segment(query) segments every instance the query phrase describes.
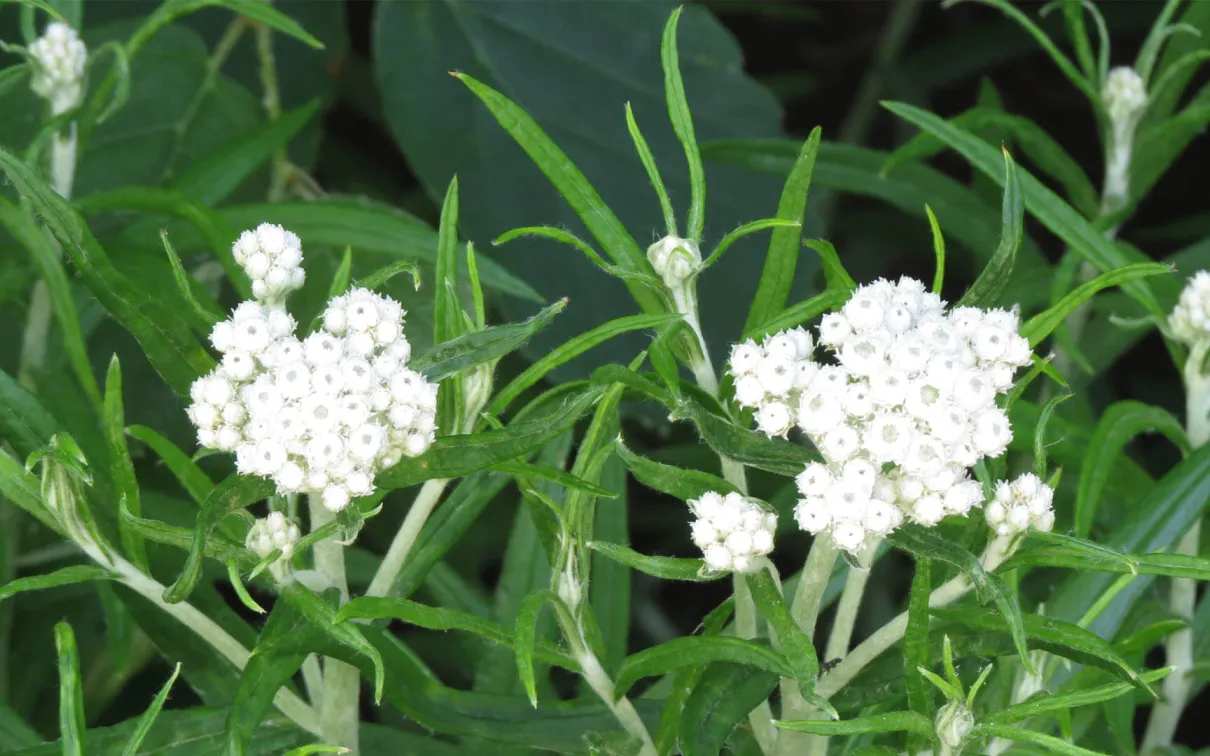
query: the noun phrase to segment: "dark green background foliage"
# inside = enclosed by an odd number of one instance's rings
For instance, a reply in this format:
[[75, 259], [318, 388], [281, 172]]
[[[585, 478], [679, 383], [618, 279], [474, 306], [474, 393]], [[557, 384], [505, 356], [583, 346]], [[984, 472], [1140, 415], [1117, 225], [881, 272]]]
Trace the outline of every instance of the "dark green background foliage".
[[[279, 33], [274, 39], [284, 118], [267, 123], [252, 36], [246, 33], [216, 70], [210, 60], [233, 15], [210, 7], [174, 21], [152, 37], [131, 63], [129, 100], [117, 115], [91, 132], [80, 155], [74, 198], [97, 240], [140, 298], [186, 312], [157, 232], [165, 227], [203, 302], [227, 309], [242, 299], [215, 263], [215, 238], [269, 220], [303, 236], [308, 279], [291, 305], [304, 323], [322, 307], [346, 246], [352, 247], [352, 281], [401, 259], [418, 262], [421, 288], [400, 274], [381, 287], [407, 307], [407, 332], [417, 352], [431, 345], [440, 205], [454, 173], [460, 186], [459, 235], [476, 244], [491, 324], [519, 322], [563, 297], [567, 308], [497, 367], [498, 388], [561, 343], [607, 321], [640, 312], [625, 286], [569, 247], [529, 236], [492, 248], [492, 239], [519, 226], [552, 225], [589, 237], [572, 210], [478, 98], [447, 72], [467, 73], [520, 104], [573, 160], [643, 248], [663, 234], [661, 211], [626, 130], [623, 106], [630, 102], [678, 210], [691, 198], [684, 156], [668, 119], [660, 66], [660, 36], [672, 3], [279, 0], [274, 5], [325, 44], [321, 51]], [[1020, 27], [985, 6], [874, 2], [765, 3], [722, 0], [690, 4], [680, 22], [680, 62], [707, 173], [706, 249], [743, 222], [775, 215], [782, 186], [808, 132], [822, 125], [803, 237], [829, 240], [856, 281], [907, 274], [930, 281], [935, 263], [925, 204], [935, 212], [949, 246], [944, 295], [957, 301], [992, 255], [1001, 232], [1001, 186], [970, 156], [925, 145], [884, 176], [886, 159], [920, 130], [877, 102], [895, 100], [950, 118], [979, 106], [968, 126], [986, 150], [1005, 145], [1021, 166], [1073, 206], [1082, 231], [1096, 215], [1103, 158], [1088, 103]], [[58, 753], [59, 726], [55, 623], [66, 619], [76, 630], [89, 754], [120, 753], [137, 718], [180, 660], [182, 676], [140, 753], [209, 754], [224, 748], [231, 702], [247, 694], [235, 670], [123, 587], [84, 582], [0, 602], [0, 753]], [[1180, 458], [1166, 440], [1137, 434], [1164, 424], [1118, 404], [1130, 432], [1097, 424], [1106, 407], [1130, 398], [1181, 414], [1181, 383], [1158, 332], [1112, 326], [1109, 315], [1136, 318], [1148, 313], [1126, 290], [1099, 294], [1067, 378], [1076, 396], [1059, 407], [1045, 434], [1051, 466], [1063, 468], [1057, 528], [1135, 553], [1169, 550], [1205, 505], [1206, 454], [1196, 455], [1161, 482]], [[388, 670], [384, 705], [363, 702], [364, 754], [526, 753], [537, 744], [574, 753], [617, 728], [606, 709], [594, 704], [567, 718], [554, 699], [593, 696], [545, 657], [536, 662], [540, 710], [526, 702], [512, 651], [467, 634], [420, 629], [421, 621], [365, 626]], [[429, 522], [400, 582], [403, 596], [513, 627], [526, 594], [550, 586], [540, 515], [522, 501], [507, 469], [477, 471], [458, 483]], [[16, 385], [24, 321], [37, 268], [15, 236], [0, 230], [0, 437], [20, 460], [64, 429], [77, 439], [98, 473], [92, 496], [105, 532], [117, 533], [109, 448], [57, 328], [31, 396]], [[1144, 258], [1174, 262], [1183, 274], [1210, 265], [1210, 223], [1204, 192], [1209, 86], [1199, 73], [1185, 91], [1186, 122], [1159, 130], [1178, 102], [1155, 109], [1140, 131], [1136, 194], [1120, 236]], [[616, 673], [627, 655], [693, 632], [729, 592], [730, 581], [694, 583], [663, 581], [595, 554], [591, 601], [605, 638], [603, 661]], [[126, 426], [150, 427], [184, 450], [196, 448], [180, 394], [77, 274], [69, 282], [94, 379], [102, 386], [112, 354], [120, 360]], [[683, 503], [636, 481], [638, 466], [613, 456], [596, 482], [618, 497], [596, 502], [596, 538], [660, 557], [694, 557]], [[717, 366], [743, 331], [768, 245], [766, 232], [742, 239], [698, 283], [703, 329]], [[1027, 192], [1022, 248], [1001, 300], [1034, 315], [1064, 295], [1075, 267], [1044, 200]], [[691, 425], [633, 391], [622, 401], [620, 431], [630, 451], [657, 462], [719, 474], [718, 458]], [[1159, 644], [1172, 627], [1163, 599], [1166, 582], [1145, 574], [1092, 626], [1132, 668], [1160, 666]], [[685, 708], [702, 714], [695, 742], [751, 753], [752, 738], [715, 706], [728, 690], [751, 708], [774, 688], [773, 672], [728, 661], [710, 666]], [[1024, 554], [1020, 593], [1024, 608], [1075, 622], [1117, 575], [1079, 572]], [[83, 561], [57, 534], [20, 513], [1, 521], [0, 584]], [[129, 439], [143, 516], [192, 530], [198, 506], [138, 431]], [[846, 719], [876, 700], [887, 710], [907, 708], [921, 692], [904, 684], [903, 652], [896, 648], [831, 701]], [[863, 637], [907, 606], [913, 571], [909, 554], [894, 550], [875, 565], [856, 636]], [[785, 477], [750, 468], [751, 491], [781, 513], [775, 562], [785, 577], [799, 571], [810, 539], [793, 525], [794, 484]], [[237, 602], [220, 564], [210, 560], [190, 600], [251, 648], [264, 621]], [[950, 633], [968, 685], [984, 660], [1014, 653], [1010, 632], [945, 615], [934, 619], [931, 641]], [[383, 512], [348, 551], [350, 589], [363, 592], [415, 489], [391, 491]], [[87, 0], [82, 35], [92, 49], [127, 38], [159, 3], [140, 0]], [[0, 148], [22, 156], [42, 128], [42, 106], [22, 83], [0, 94]], [[632, 357], [651, 344], [651, 331], [635, 329], [559, 367], [523, 398]], [[1146, 713], [1145, 698], [1125, 696], [1086, 721], [1088, 745], [1109, 753], [1131, 752], [1131, 720]], [[1103, 3], [1117, 64], [1131, 61], [1157, 12], [1156, 2]], [[278, 753], [310, 741], [274, 712], [263, 723], [247, 722], [251, 753]], [[567, 469], [582, 426], [570, 415], [531, 461]], [[267, 204], [272, 146], [284, 143], [300, 172], [281, 203]], [[1014, 411], [1014, 452], [1032, 452], [1041, 402], [1036, 391]], [[790, 304], [826, 290], [818, 256], [804, 249], [791, 290]], [[1204, 37], [1179, 36], [1163, 60], [1210, 45], [1210, 1], [1182, 11]], [[183, 550], [148, 543], [151, 571], [168, 585], [182, 569]], [[671, 682], [630, 691], [654, 733]], [[1198, 660], [1210, 662], [1210, 603], [1203, 597], [1194, 622]], [[1172, 309], [1182, 280], [1171, 276], [1145, 279], [1162, 312]], [[1191, 749], [1210, 745], [1205, 726], [1188, 715], [1178, 739]], [[20, 41], [19, 10], [0, 4], [0, 40]], [[241, 148], [251, 155], [234, 179], [207, 172]], [[980, 523], [945, 525], [945, 534], [973, 549]], [[233, 472], [227, 455], [199, 461], [216, 482]], [[1066, 39], [1058, 10], [1039, 22], [1056, 39]], [[1072, 502], [1099, 486], [1080, 526]], [[306, 203], [291, 191], [314, 183], [325, 195]], [[1123, 446], [1127, 456], [1087, 457], [1089, 449]], [[555, 642], [554, 621], [543, 615], [536, 636]], [[1088, 668], [1088, 686], [1113, 682], [1112, 674]], [[133, 186], [175, 190], [151, 196], [114, 191]], [[103, 57], [89, 77], [95, 91], [110, 65]], [[908, 652], [938, 662], [940, 650], [919, 645]], [[999, 112], [1034, 121], [1036, 129], [1016, 128]], [[934, 562], [933, 586], [955, 571]], [[1041, 130], [1071, 156], [1056, 158]], [[256, 600], [286, 602], [253, 585]], [[18, 201], [16, 187], [5, 184], [0, 200]], [[538, 483], [556, 501], [564, 488]], [[839, 592], [841, 564], [826, 601]], [[1095, 462], [1096, 484], [1081, 477]]]

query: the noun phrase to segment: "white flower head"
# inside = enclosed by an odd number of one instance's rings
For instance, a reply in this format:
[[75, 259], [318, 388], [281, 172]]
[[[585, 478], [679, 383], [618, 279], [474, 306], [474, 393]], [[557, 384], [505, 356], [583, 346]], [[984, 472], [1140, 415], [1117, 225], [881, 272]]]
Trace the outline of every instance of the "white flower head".
[[31, 88], [36, 94], [49, 102], [54, 115], [63, 114], [82, 103], [84, 71], [87, 60], [87, 49], [75, 30], [62, 22], [52, 22], [46, 28], [42, 36], [33, 42], [27, 49], [32, 67]]
[[1192, 347], [1199, 342], [1210, 340], [1210, 272], [1201, 269], [1190, 278], [1181, 294], [1178, 302], [1169, 317], [1169, 325], [1174, 338]]
[[1026, 473], [1011, 481], [1000, 481], [997, 485], [994, 497], [985, 508], [984, 515], [990, 527], [998, 534], [1004, 536], [1016, 536], [1031, 528], [1043, 531], [1050, 531], [1054, 526], [1053, 489], [1033, 473]]
[[269, 567], [270, 571], [279, 582], [284, 579], [289, 561], [293, 556], [301, 535], [298, 527], [281, 513], [274, 511], [264, 518], [257, 519], [247, 534], [245, 546], [263, 560], [271, 555], [275, 551], [279, 552], [279, 556]]
[[692, 541], [702, 550], [705, 566], [711, 572], [733, 571], [743, 573], [759, 569], [760, 559], [772, 551], [777, 519], [776, 515], [765, 511], [754, 501], [736, 493], [722, 494], [715, 492], [707, 492], [697, 499], [688, 501], [689, 508], [697, 519], [691, 524]]
[[701, 267], [702, 259], [699, 248], [694, 241], [674, 236], [666, 236], [650, 246], [647, 252], [648, 259], [657, 273], [669, 287], [679, 286]]
[[276, 224], [262, 223], [256, 229], [244, 231], [233, 244], [232, 253], [235, 260], [250, 278], [254, 297], [267, 305], [280, 305], [289, 294], [302, 287], [305, 280], [305, 273], [301, 265], [303, 258], [301, 242], [298, 236]]
[[[200, 445], [235, 453], [238, 472], [272, 479], [280, 492], [314, 494], [331, 511], [343, 510], [354, 497], [372, 494], [374, 475], [405, 457], [424, 454], [434, 440], [437, 386], [406, 366], [411, 351], [403, 332], [404, 309], [397, 302], [365, 289], [354, 289], [330, 302], [323, 318], [324, 327], [300, 342], [293, 333], [297, 325], [280, 303], [243, 302], [228, 320], [215, 326], [211, 341], [224, 354], [220, 367], [191, 386], [189, 416], [197, 428]], [[259, 255], [270, 257], [274, 264], [300, 264], [301, 252], [297, 236], [278, 226], [264, 224], [239, 236], [232, 252], [245, 268]], [[289, 288], [274, 290], [283, 297]]]
[[1148, 98], [1144, 82], [1137, 72], [1132, 67], [1121, 66], [1110, 69], [1101, 93], [1104, 106], [1111, 119], [1116, 122], [1125, 122], [1137, 118], [1146, 107]]

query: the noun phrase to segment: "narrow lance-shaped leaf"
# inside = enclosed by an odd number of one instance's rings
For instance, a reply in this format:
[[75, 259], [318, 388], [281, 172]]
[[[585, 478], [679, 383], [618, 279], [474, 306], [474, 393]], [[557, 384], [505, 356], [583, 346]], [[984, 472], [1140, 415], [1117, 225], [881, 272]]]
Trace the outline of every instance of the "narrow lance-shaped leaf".
[[[745, 321], [745, 331], [761, 325], [785, 308], [794, 278], [800, 248], [802, 231], [800, 227], [775, 228], [772, 233], [757, 291]], [[803, 223], [810, 185], [821, 138], [821, 129], [816, 126], [802, 146], [784, 186], [779, 202], [777, 218]]]
[[587, 543], [588, 548], [613, 560], [644, 573], [661, 579], [697, 582], [707, 582], [723, 577], [726, 573], [712, 573], [705, 571], [703, 559], [649, 556], [637, 552], [625, 546], [601, 541], [592, 541]]
[[71, 626], [65, 622], [60, 622], [55, 625], [55, 643], [58, 655], [59, 685], [59, 724], [62, 752], [66, 756], [84, 756], [86, 728], [83, 701], [83, 692], [80, 674], [79, 658], [75, 636]]
[[136, 756], [143, 741], [155, 723], [172, 688], [181, 671], [181, 665], [179, 661], [175, 666], [172, 674], [162, 687], [145, 712], [139, 718], [136, 729], [128, 741], [121, 756]]
[[761, 569], [754, 574], [745, 576], [756, 606], [769, 625], [777, 646], [792, 667], [804, 698], [835, 718], [839, 716], [825, 700], [813, 694], [814, 685], [819, 674], [820, 668], [816, 650], [810, 638], [801, 628], [786, 605], [778, 587], [767, 569]]
[[686, 223], [688, 238], [700, 243], [704, 226], [706, 188], [704, 170], [680, 71], [677, 44], [677, 29], [680, 16], [683, 10], [682, 6], [674, 10], [665, 26], [661, 47], [661, 59], [664, 75], [665, 91], [669, 115], [674, 131], [686, 154], [691, 192], [690, 207]]
[[693, 400], [686, 398], [677, 407], [676, 414], [690, 418], [694, 421], [704, 440], [713, 450], [738, 462], [782, 475], [796, 476], [805, 465], [816, 458], [809, 449], [779, 439], [767, 437], [760, 433], [742, 428], [725, 419], [714, 414]]
[[1164, 263], [1150, 262], [1130, 264], [1102, 274], [1071, 291], [1052, 307], [1036, 315], [1021, 326], [1020, 334], [1030, 340], [1030, 346], [1036, 346], [1058, 327], [1068, 315], [1101, 290], [1114, 286], [1125, 286], [1129, 283], [1150, 276], [1172, 273], [1172, 267]]
[[412, 358], [407, 367], [422, 372], [431, 381], [436, 382], [480, 364], [495, 360], [517, 349], [550, 323], [554, 317], [566, 308], [568, 302], [565, 298], [549, 306], [525, 322], [492, 327], [481, 330], [464, 333], [450, 340], [441, 342]]
[[558, 408], [544, 417], [513, 423], [502, 429], [472, 434], [440, 437], [422, 456], [404, 459], [375, 478], [379, 488], [387, 490], [404, 487], [432, 479], [448, 479], [462, 477], [535, 450], [573, 425], [602, 397], [606, 390], [599, 388], [589, 388], [567, 400]]
[[1105, 756], [1102, 753], [1081, 747], [1055, 736], [1029, 729], [994, 723], [978, 724], [971, 733], [971, 737], [995, 737], [1017, 742], [1028, 743], [1040, 746], [1050, 752], [1070, 756]]
[[115, 577], [110, 571], [98, 566], [90, 565], [73, 565], [49, 573], [14, 579], [0, 586], [0, 602], [22, 592], [53, 588], [100, 580], [109, 580]]
[[628, 128], [638, 154], [650, 181], [657, 195], [664, 216], [667, 235], [672, 236], [677, 236], [677, 222], [675, 212], [659, 171], [658, 166], [647, 142], [640, 130], [635, 119], [630, 103], [625, 104], [625, 115]]
[[933, 737], [933, 724], [931, 720], [917, 713], [908, 711], [900, 711], [841, 721], [810, 720], [794, 721], [779, 721], [774, 723], [780, 728], [819, 735], [851, 735], [890, 732], [906, 732], [927, 737]]
[[[1037, 716], [1055, 712], [1061, 713], [1074, 708], [1096, 704], [1128, 694], [1132, 694], [1137, 688], [1129, 682], [1117, 682], [1091, 688], [1050, 695], [1036, 696], [1024, 702], [998, 710], [989, 712], [981, 717], [981, 722], [987, 724], [1010, 724], [1027, 720]], [[1151, 683], [1159, 681], [1175, 670], [1172, 666], [1146, 672], [1140, 675], [1144, 682]]]
[[919, 669], [930, 669], [933, 663], [929, 641], [929, 623], [930, 619], [928, 601], [932, 589], [931, 572], [931, 560], [926, 557], [917, 557], [915, 561], [915, 571], [909, 595], [908, 622], [904, 637], [904, 672], [909, 708], [915, 713], [924, 716], [932, 716], [935, 710], [933, 690], [920, 673]]
[[796, 677], [796, 671], [783, 655], [762, 644], [755, 641], [726, 636], [686, 636], [671, 640], [627, 657], [616, 679], [615, 696], [620, 698], [639, 680], [644, 677], [664, 674], [681, 668], [718, 661], [728, 661], [752, 665], [778, 674], [785, 677]]
[[89, 287], [109, 312], [136, 337], [153, 365], [178, 393], [185, 394], [193, 380], [212, 369], [214, 362], [173, 308], [137, 289], [114, 267], [75, 211], [28, 168], [10, 154], [0, 150], [0, 166], [21, 193], [26, 196], [70, 257]]
[[[139, 487], [134, 468], [126, 442], [124, 428], [123, 381], [120, 367], [116, 354], [110, 361], [105, 385], [104, 412], [102, 425], [110, 459], [111, 475], [120, 500], [124, 501], [126, 509], [136, 516], [141, 514]], [[119, 530], [125, 555], [137, 566], [144, 570], [148, 569], [146, 551], [140, 537], [119, 523]]]
[[189, 495], [200, 505], [204, 502], [214, 488], [213, 482], [191, 457], [162, 435], [150, 428], [140, 425], [132, 425], [126, 428], [126, 433], [148, 445], [160, 458]]
[[744, 664], [720, 661], [707, 664], [686, 698], [679, 723], [679, 745], [684, 756], [715, 756], [722, 752], [726, 740], [755, 707], [766, 700], [777, 684], [778, 677], [776, 673]]
[[701, 497], [705, 493], [713, 491], [725, 494], [739, 491], [736, 487], [726, 480], [705, 472], [664, 464], [636, 454], [624, 445], [620, 437], [614, 448], [618, 455], [625, 463], [637, 480], [646, 486], [684, 501]]
[[988, 263], [975, 281], [959, 301], [957, 306], [988, 307], [996, 305], [1007, 286], [1015, 265], [1023, 234], [1024, 206], [1015, 163], [1006, 149], [1002, 149], [1004, 161], [1004, 193], [1002, 209], [1000, 242]]
[[849, 292], [857, 288], [855, 281], [843, 266], [833, 245], [825, 240], [815, 239], [808, 239], [803, 242], [804, 246], [811, 248], [819, 254], [824, 271], [826, 283], [829, 290]]
[[169, 239], [167, 230], [161, 230], [161, 239], [172, 270], [174, 280], [181, 295], [188, 305], [186, 311], [194, 328], [200, 332], [207, 333], [217, 323], [224, 319], [221, 309], [212, 299], [199, 300], [190, 278]]

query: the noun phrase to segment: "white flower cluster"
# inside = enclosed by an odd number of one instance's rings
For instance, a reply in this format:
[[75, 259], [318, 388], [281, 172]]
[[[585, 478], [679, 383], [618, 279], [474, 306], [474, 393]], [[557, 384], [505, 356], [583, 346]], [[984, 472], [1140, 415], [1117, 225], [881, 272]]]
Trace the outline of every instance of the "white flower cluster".
[[332, 300], [323, 314], [323, 328], [301, 340], [294, 335], [296, 323], [280, 303], [243, 302], [229, 320], [214, 325], [210, 342], [223, 356], [218, 368], [192, 385], [189, 417], [197, 428], [201, 446], [235, 452], [238, 471], [273, 479], [280, 493], [301, 492], [322, 496], [323, 505], [333, 512], [343, 509], [353, 497], [372, 493], [375, 473], [397, 463], [403, 456], [421, 456], [434, 441], [437, 386], [406, 366], [412, 350], [403, 332], [404, 311], [398, 302], [365, 289], [355, 289]]
[[305, 272], [301, 266], [302, 258], [301, 242], [298, 236], [277, 225], [263, 223], [255, 229], [243, 232], [233, 246], [232, 250], [234, 259], [249, 276], [254, 297], [266, 304], [273, 304], [281, 301], [292, 292], [302, 287], [305, 281]]
[[75, 30], [62, 22], [53, 22], [47, 26], [42, 36], [29, 45], [28, 50], [32, 65], [31, 89], [39, 96], [50, 102], [54, 116], [68, 111], [80, 104], [83, 94], [83, 82], [87, 53], [86, 46], [79, 38]]
[[1181, 294], [1178, 302], [1169, 317], [1169, 324], [1174, 338], [1190, 346], [1202, 341], [1210, 340], [1210, 272], [1201, 269], [1189, 280]]
[[295, 547], [300, 539], [300, 529], [281, 513], [274, 511], [265, 518], [256, 519], [246, 538], [245, 545], [263, 560], [276, 550], [280, 551], [280, 560], [287, 561], [293, 557]]
[[701, 253], [696, 243], [691, 240], [672, 236], [666, 236], [650, 246], [647, 252], [648, 261], [669, 287], [678, 285], [691, 275], [702, 263]]
[[772, 552], [777, 515], [765, 511], [755, 502], [737, 493], [721, 494], [709, 491], [698, 499], [687, 502], [696, 519], [692, 524], [692, 541], [703, 550], [706, 569], [715, 572], [727, 571], [750, 572], [757, 568], [757, 559]]
[[858, 289], [841, 311], [822, 318], [818, 339], [836, 359], [836, 365], [813, 362], [811, 336], [800, 328], [770, 336], [759, 345], [752, 341], [734, 346], [730, 364], [739, 405], [756, 409], [758, 428], [770, 435], [785, 435], [795, 422], [809, 437], [824, 458], [824, 464], [812, 464], [796, 479], [802, 497], [795, 513], [800, 526], [811, 533], [830, 531], [840, 547], [859, 551], [868, 534], [884, 535], [897, 527], [904, 516], [919, 524], [934, 525], [948, 514], [964, 514], [982, 502], [982, 489], [967, 472], [980, 458], [1003, 455], [1012, 434], [1008, 418], [995, 399], [1012, 385], [1014, 371], [1030, 362], [1029, 342], [1018, 334], [1019, 317], [1013, 312], [962, 307], [947, 312], [943, 301], [916, 280], [905, 278], [895, 283], [881, 279]]
[[1040, 477], [1028, 472], [1011, 481], [999, 481], [994, 497], [986, 506], [984, 512], [985, 519], [997, 534], [1004, 536], [1017, 535], [1031, 528], [1043, 531], [1050, 531], [1054, 525], [1053, 490]]
[[1109, 71], [1101, 94], [1105, 109], [1113, 122], [1120, 123], [1132, 121], [1145, 109], [1148, 99], [1144, 82], [1137, 72], [1130, 66], [1119, 66]]

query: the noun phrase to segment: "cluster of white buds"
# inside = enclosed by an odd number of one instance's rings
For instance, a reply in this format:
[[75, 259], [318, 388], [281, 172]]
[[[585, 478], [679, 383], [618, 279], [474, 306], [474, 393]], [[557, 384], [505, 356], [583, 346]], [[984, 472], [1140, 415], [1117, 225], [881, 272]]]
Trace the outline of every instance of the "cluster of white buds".
[[985, 519], [997, 534], [1003, 536], [1013, 536], [1024, 532], [1031, 528], [1043, 531], [1050, 531], [1054, 525], [1053, 490], [1041, 478], [1029, 472], [1011, 481], [999, 481], [993, 499], [986, 506], [984, 512]]
[[49, 102], [54, 115], [65, 113], [80, 104], [83, 96], [83, 83], [85, 67], [87, 60], [87, 48], [73, 28], [61, 22], [51, 22], [42, 35], [26, 49], [32, 66], [31, 88], [36, 94]]
[[1174, 338], [1192, 347], [1199, 342], [1210, 340], [1210, 272], [1201, 269], [1187, 283], [1181, 294], [1178, 302], [1169, 317], [1169, 325]]
[[821, 453], [825, 464], [811, 464], [797, 480], [802, 496], [795, 514], [801, 527], [813, 533], [827, 531], [848, 551], [858, 551], [868, 535], [884, 535], [897, 527], [903, 517], [930, 526], [950, 514], [963, 515], [982, 502], [982, 489], [967, 472], [980, 458], [1001, 456], [1012, 437], [1008, 417], [995, 400], [1012, 386], [1014, 371], [1030, 362], [1030, 343], [1018, 334], [1019, 318], [1014, 312], [961, 307], [947, 312], [943, 301], [916, 280], [905, 278], [895, 283], [881, 279], [858, 289], [841, 311], [823, 317], [817, 339], [835, 358], [836, 364], [813, 363], [811, 336], [800, 329], [773, 335], [759, 345], [749, 341], [733, 348], [730, 369], [735, 378], [737, 402], [756, 409], [758, 428], [770, 435], [784, 435], [795, 421]]
[[772, 552], [777, 516], [764, 510], [755, 502], [737, 493], [723, 494], [709, 492], [687, 503], [697, 519], [692, 524], [692, 540], [703, 552], [706, 569], [713, 572], [733, 571], [743, 573], [757, 570], [760, 558]]
[[277, 225], [263, 223], [254, 230], [244, 231], [232, 247], [233, 257], [250, 278], [254, 298], [266, 304], [274, 304], [281, 301], [292, 292], [302, 287], [305, 281], [305, 272], [301, 266], [302, 258], [301, 242], [298, 236]]
[[669, 287], [677, 287], [701, 266], [702, 258], [698, 246], [694, 241], [673, 236], [666, 236], [650, 246], [647, 252], [648, 259], [657, 273]]
[[284, 561], [291, 559], [296, 545], [300, 539], [300, 529], [281, 513], [274, 511], [265, 518], [257, 519], [249, 531], [245, 543], [246, 547], [263, 559], [276, 551], [280, 552], [279, 558]]
[[1142, 113], [1148, 102], [1145, 84], [1134, 68], [1127, 66], [1119, 66], [1109, 71], [1101, 94], [1106, 111], [1115, 124], [1132, 122]]
[[756, 421], [760, 430], [771, 436], [785, 436], [794, 425], [800, 393], [814, 380], [820, 368], [819, 364], [813, 361], [814, 342], [809, 332], [801, 327], [769, 336], [760, 345], [750, 339], [731, 348], [730, 369], [735, 381], [735, 396], [739, 406], [756, 409]]
[[250, 301], [239, 304], [230, 319], [214, 325], [210, 342], [223, 356], [217, 369], [193, 383], [189, 416], [197, 429], [200, 446], [235, 452], [238, 471], [273, 479], [279, 492], [321, 495], [324, 506], [333, 512], [343, 509], [353, 497], [372, 493], [374, 475], [406, 456], [421, 456], [434, 441], [437, 386], [406, 366], [412, 350], [403, 332], [404, 311], [398, 302], [365, 289], [355, 289], [332, 300], [323, 314], [323, 327], [300, 341], [295, 335], [296, 323], [273, 294], [265, 294], [272, 303]]

